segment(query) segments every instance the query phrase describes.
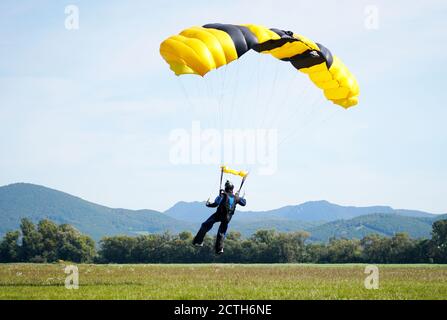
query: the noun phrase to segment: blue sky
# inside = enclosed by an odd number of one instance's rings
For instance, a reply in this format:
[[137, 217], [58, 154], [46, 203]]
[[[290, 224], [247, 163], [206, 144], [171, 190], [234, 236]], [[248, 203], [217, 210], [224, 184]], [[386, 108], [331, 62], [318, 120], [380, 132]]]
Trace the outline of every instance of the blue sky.
[[[2, 1], [0, 7], [0, 186], [18, 181], [46, 185], [111, 207], [166, 209], [179, 200], [194, 201], [208, 198], [217, 187], [219, 170], [216, 165], [175, 165], [169, 160], [170, 132], [179, 128], [190, 130], [192, 121], [199, 120], [203, 128], [213, 128], [220, 123], [226, 128], [255, 128], [272, 119], [281, 137], [288, 137], [278, 150], [277, 171], [272, 175], [258, 175], [256, 166], [246, 165], [252, 174], [247, 182], [248, 209], [259, 210], [322, 199], [345, 205], [390, 205], [396, 208], [420, 209], [437, 213], [446, 213], [447, 139], [445, 96], [447, 8], [445, 1], [422, 1], [410, 4], [406, 1], [282, 1], [280, 7], [273, 1], [125, 1], [19, 1]], [[189, 77], [176, 78], [157, 52], [163, 39], [188, 27], [211, 22], [253, 23], [295, 31], [325, 45], [342, 60], [357, 77], [361, 88], [360, 105], [346, 111], [327, 102], [303, 74], [298, 74], [289, 65], [264, 56], [249, 53], [239, 61], [217, 71], [206, 80]], [[79, 31], [65, 30], [65, 5], [77, 5], [80, 11]], [[368, 5], [378, 9], [378, 28], [372, 30], [365, 27]], [[226, 111], [221, 121], [216, 105], [222, 93], [222, 107], [236, 114], [230, 117]]]

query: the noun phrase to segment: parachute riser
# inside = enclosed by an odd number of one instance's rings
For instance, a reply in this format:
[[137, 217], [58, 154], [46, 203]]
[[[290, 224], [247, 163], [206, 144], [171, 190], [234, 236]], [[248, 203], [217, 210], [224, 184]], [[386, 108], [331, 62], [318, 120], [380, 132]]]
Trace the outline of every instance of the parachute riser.
[[246, 175], [245, 178], [244, 176], [241, 182], [241, 184], [237, 192], [239, 194], [243, 186], [246, 179]]
[[220, 183], [219, 190], [219, 195], [222, 189], [222, 183], [224, 171], [224, 166], [221, 167]]

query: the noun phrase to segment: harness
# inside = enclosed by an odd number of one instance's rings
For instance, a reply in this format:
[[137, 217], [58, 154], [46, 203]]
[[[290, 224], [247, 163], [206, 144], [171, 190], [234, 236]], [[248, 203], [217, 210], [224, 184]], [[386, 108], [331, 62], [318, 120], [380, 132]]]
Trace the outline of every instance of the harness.
[[222, 199], [219, 205], [218, 211], [225, 216], [229, 215], [230, 217], [234, 214], [236, 206], [239, 201], [239, 197], [235, 195], [224, 192], [220, 195], [222, 195]]

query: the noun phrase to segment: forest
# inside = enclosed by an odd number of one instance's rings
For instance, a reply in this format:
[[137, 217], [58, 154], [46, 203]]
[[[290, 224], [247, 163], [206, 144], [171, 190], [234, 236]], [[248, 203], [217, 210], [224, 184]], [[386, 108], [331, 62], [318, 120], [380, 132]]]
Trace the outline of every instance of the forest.
[[42, 220], [35, 224], [25, 217], [21, 222], [19, 230], [7, 232], [0, 242], [0, 262], [5, 263], [19, 262], [48, 263], [63, 261], [82, 263], [209, 263], [215, 262], [224, 263], [381, 263], [385, 264], [396, 263], [447, 263], [447, 220], [440, 220], [433, 223], [431, 239], [412, 239], [405, 233], [396, 233], [392, 238], [371, 234], [359, 239], [332, 238], [326, 243], [307, 242], [310, 234], [302, 231], [292, 232], [278, 232], [274, 230], [258, 230], [252, 236], [245, 238], [238, 232], [232, 231], [226, 235], [224, 254], [218, 257], [214, 253], [214, 237], [206, 236], [203, 247], [197, 248], [192, 245], [193, 236], [190, 232], [153, 234], [134, 236], [120, 235], [104, 237], [97, 243], [90, 237], [81, 233], [69, 224], [58, 224], [46, 219]]

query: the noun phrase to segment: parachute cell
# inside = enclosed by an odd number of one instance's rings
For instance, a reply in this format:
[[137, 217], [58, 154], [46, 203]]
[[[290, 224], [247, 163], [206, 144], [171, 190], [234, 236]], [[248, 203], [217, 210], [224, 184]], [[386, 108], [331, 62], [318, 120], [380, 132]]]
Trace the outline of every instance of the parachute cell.
[[343, 63], [324, 46], [305, 37], [292, 32], [250, 24], [244, 25], [218, 24], [206, 24], [202, 27], [192, 27], [184, 30], [178, 35], [171, 36], [162, 42], [160, 46], [160, 54], [169, 65], [176, 75], [189, 74], [196, 74], [202, 76], [211, 71], [229, 63], [239, 58], [249, 50], [253, 50], [260, 53], [269, 54], [280, 60], [289, 62], [298, 70], [308, 75], [311, 80], [318, 88], [322, 89], [326, 98], [336, 104], [346, 108], [353, 106], [358, 103], [359, 87], [355, 78]]

